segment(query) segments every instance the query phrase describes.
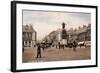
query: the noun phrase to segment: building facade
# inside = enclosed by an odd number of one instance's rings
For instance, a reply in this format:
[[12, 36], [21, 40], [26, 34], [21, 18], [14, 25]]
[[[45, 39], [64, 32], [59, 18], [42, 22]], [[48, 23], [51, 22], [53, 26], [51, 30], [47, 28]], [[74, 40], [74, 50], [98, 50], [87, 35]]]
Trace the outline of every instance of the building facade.
[[91, 41], [91, 24], [88, 24], [88, 26], [83, 25], [83, 27], [78, 30], [77, 38], [79, 38], [77, 40], [79, 41], [77, 42], [86, 41]]
[[32, 25], [23, 25], [22, 28], [22, 35], [23, 43], [23, 47], [34, 47], [34, 46], [36, 42], [37, 37], [36, 39], [37, 36], [36, 32], [33, 28]]

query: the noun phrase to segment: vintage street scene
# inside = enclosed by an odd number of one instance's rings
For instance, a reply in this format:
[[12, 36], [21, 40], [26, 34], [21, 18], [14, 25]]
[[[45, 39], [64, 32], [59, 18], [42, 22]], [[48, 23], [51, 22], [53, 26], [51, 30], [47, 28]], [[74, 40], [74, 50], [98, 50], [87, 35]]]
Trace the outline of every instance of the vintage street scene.
[[91, 59], [91, 14], [87, 13], [68, 12], [46, 11], [35, 11], [23, 10], [23, 16], [22, 33], [22, 62], [25, 63], [43, 62], [58, 61], [63, 61], [86, 60]]

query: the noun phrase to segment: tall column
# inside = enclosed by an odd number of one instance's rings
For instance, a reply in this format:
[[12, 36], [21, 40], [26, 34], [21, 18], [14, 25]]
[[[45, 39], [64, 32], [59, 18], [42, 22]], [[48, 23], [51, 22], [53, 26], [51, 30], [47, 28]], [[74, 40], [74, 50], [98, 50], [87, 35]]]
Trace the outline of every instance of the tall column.
[[65, 28], [65, 23], [62, 23], [62, 33], [60, 34], [62, 34], [61, 38], [62, 36], [62, 40], [63, 50], [65, 45], [66, 45], [67, 41], [67, 34]]

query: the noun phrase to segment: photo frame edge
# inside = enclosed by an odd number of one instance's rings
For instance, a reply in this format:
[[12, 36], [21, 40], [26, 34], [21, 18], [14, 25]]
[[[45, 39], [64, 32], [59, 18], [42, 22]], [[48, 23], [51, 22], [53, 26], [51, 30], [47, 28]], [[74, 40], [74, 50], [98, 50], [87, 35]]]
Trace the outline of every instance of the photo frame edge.
[[11, 70], [12, 72], [16, 72], [31, 71], [37, 71], [50, 70], [54, 70], [58, 69], [56, 70], [61, 69], [66, 69], [81, 68], [96, 67], [98, 67], [98, 52], [97, 54], [98, 50], [98, 36], [97, 38], [98, 34], [98, 29], [97, 31], [98, 27], [98, 7], [96, 6], [92, 6], [88, 5], [90, 6], [84, 5], [80, 5], [68, 4], [68, 6], [82, 7], [91, 8], [95, 8], [96, 10], [96, 28], [95, 26], [96, 30], [96, 64], [94, 65], [81, 66], [69, 67], [62, 67], [54, 68], [56, 67], [52, 68], [47, 68], [33, 69], [19, 70], [16, 69], [16, 40], [17, 42], [16, 37], [16, 5], [20, 3], [21, 4], [25, 3], [28, 4], [28, 3], [32, 4], [36, 3], [34, 4], [40, 4], [44, 5], [44, 4], [48, 5], [48, 4], [52, 6], [52, 5], [56, 5], [57, 4], [58, 6], [62, 5], [60, 6], [67, 6], [67, 4], [63, 4], [52, 3], [47, 3], [37, 2], [33, 2], [19, 1], [11, 1]]

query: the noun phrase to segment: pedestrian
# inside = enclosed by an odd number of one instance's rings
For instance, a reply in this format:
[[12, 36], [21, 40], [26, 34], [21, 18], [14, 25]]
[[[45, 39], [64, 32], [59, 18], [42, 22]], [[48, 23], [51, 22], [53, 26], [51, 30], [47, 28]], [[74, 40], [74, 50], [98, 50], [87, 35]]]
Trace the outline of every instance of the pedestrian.
[[37, 58], [41, 58], [41, 46], [38, 42], [37, 47]]
[[76, 50], [77, 45], [78, 45], [76, 41], [74, 39], [73, 44], [73, 51], [77, 51]]
[[59, 50], [60, 48], [60, 42], [58, 42]]

